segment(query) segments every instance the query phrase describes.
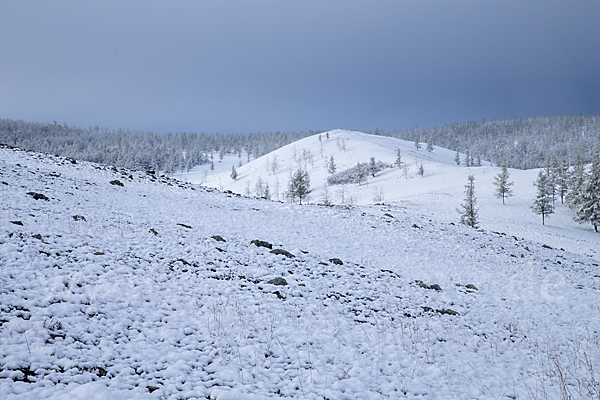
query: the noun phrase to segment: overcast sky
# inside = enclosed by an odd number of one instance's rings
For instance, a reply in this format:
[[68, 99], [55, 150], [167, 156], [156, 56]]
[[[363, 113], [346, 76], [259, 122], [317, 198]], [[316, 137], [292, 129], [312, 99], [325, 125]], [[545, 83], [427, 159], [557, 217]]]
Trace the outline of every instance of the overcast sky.
[[0, 118], [20, 119], [160, 132], [239, 132], [383, 128], [388, 130], [445, 125], [460, 122], [561, 114], [600, 113], [600, 0], [503, 0], [389, 0], [365, 1], [343, 0], [204, 1], [196, 0], [158, 1], [144, 0], [60, 1], [0, 0]]

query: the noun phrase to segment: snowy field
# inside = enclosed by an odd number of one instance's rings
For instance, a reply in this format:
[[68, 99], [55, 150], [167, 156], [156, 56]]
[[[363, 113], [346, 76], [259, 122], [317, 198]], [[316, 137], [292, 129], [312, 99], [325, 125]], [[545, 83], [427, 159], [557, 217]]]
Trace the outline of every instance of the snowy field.
[[[403, 176], [401, 171], [385, 170], [379, 178], [398, 173], [398, 194], [386, 185], [383, 205], [371, 204], [377, 177], [368, 182], [368, 195], [353, 187], [347, 188], [358, 207], [301, 205], [249, 198], [163, 177], [4, 148], [0, 152], [0, 399], [258, 399], [281, 398], [332, 399], [418, 398], [441, 399], [529, 399], [600, 398], [600, 263], [594, 245], [599, 239], [586, 226], [560, 226], [561, 215], [553, 216], [545, 229], [535, 215], [525, 215], [525, 197], [514, 196], [503, 209], [482, 183], [497, 172], [492, 166], [471, 169], [477, 176], [483, 230], [474, 230], [456, 224], [467, 169], [447, 162], [454, 155], [441, 149], [417, 152], [426, 169], [426, 177]], [[316, 148], [311, 202], [318, 202], [320, 182], [317, 172]], [[245, 190], [243, 176], [256, 176], [251, 169], [256, 160], [240, 169], [239, 190]], [[516, 191], [533, 189], [512, 170]], [[408, 143], [401, 154], [412, 164], [415, 160]], [[387, 161], [373, 149], [364, 149], [364, 155]], [[551, 240], [553, 234], [566, 236], [564, 247]], [[340, 155], [338, 170], [353, 166], [357, 161], [345, 163]], [[444, 171], [451, 169], [461, 178], [451, 181]], [[353, 139], [347, 139], [345, 153], [350, 151]], [[448, 209], [438, 214], [440, 203]]]
[[[226, 156], [221, 162], [215, 162], [215, 170], [211, 172], [208, 165], [203, 165], [187, 173], [175, 175], [179, 179], [245, 195], [256, 196], [256, 183], [259, 179], [269, 186], [273, 200], [284, 200], [291, 174], [299, 167], [306, 168], [310, 176], [312, 191], [307, 201], [314, 203], [322, 203], [326, 196], [332, 204], [345, 205], [370, 205], [381, 203], [414, 209], [436, 221], [445, 223], [456, 222], [460, 219], [456, 210], [464, 200], [464, 189], [469, 173], [474, 175], [481, 227], [488, 230], [506, 233], [592, 257], [599, 258], [600, 236], [594, 233], [592, 225], [580, 225], [572, 220], [572, 211], [558, 201], [555, 212], [542, 227], [541, 217], [533, 213], [530, 207], [535, 196], [534, 182], [539, 170], [510, 170], [514, 196], [507, 199], [503, 207], [501, 199], [495, 198], [493, 182], [501, 168], [484, 161], [480, 167], [464, 167], [465, 154], [460, 154], [461, 167], [455, 163], [455, 152], [442, 148], [435, 148], [429, 153], [424, 142], [418, 151], [413, 143], [393, 138], [339, 130], [328, 132], [306, 138], [286, 146], [246, 164], [244, 155], [241, 160], [245, 163], [239, 168], [239, 156]], [[368, 163], [371, 158], [393, 165], [400, 150], [403, 168], [388, 168], [381, 171], [361, 185], [355, 183], [328, 186], [325, 194], [328, 173], [326, 164], [333, 156], [338, 172], [355, 166], [359, 163]], [[238, 176], [235, 182], [230, 176], [232, 165], [237, 169]], [[420, 165], [425, 169], [424, 177], [419, 176], [417, 172]], [[273, 171], [274, 159], [279, 166]]]

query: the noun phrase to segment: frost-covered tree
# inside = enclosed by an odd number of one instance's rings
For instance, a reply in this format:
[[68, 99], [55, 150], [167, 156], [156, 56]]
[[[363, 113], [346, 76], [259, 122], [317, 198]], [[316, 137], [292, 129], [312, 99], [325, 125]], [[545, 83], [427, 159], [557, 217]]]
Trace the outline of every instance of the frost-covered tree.
[[423, 179], [425, 172], [425, 170], [423, 164], [420, 164], [418, 169], [417, 171], [418, 175], [422, 177]]
[[335, 174], [337, 169], [333, 156], [332, 155], [327, 163], [327, 172], [331, 175]]
[[268, 183], [267, 181], [265, 184], [263, 195], [263, 199], [264, 198], [268, 200], [271, 200], [271, 195], [272, 197]]
[[536, 197], [531, 208], [537, 214], [542, 216], [543, 225], [545, 225], [545, 218], [554, 212], [554, 208], [552, 200], [552, 186], [548, 174], [544, 170], [540, 170], [537, 178], [533, 185], [536, 187]]
[[594, 226], [594, 230], [598, 233], [598, 225], [600, 225], [600, 148], [596, 147], [593, 160], [580, 197], [580, 202], [576, 210], [576, 221], [583, 223], [584, 222], [589, 222]]
[[236, 180], [238, 176], [238, 174], [235, 168], [235, 166], [232, 166], [232, 171], [231, 169], [230, 177], [234, 180]]
[[299, 204], [302, 204], [302, 199], [306, 198], [310, 191], [310, 179], [309, 175], [307, 171], [300, 168], [292, 175], [288, 185], [288, 194], [292, 200], [299, 199]]
[[362, 185], [362, 183], [366, 182], [367, 176], [367, 174], [365, 170], [361, 164], [359, 163], [357, 163], [356, 172], [356, 182], [358, 185]]
[[463, 224], [473, 228], [477, 228], [479, 221], [477, 204], [477, 200], [475, 195], [474, 176], [470, 174], [468, 177], [468, 182], [465, 186], [465, 196], [464, 203], [457, 210], [460, 214], [460, 222]]
[[458, 167], [459, 165], [460, 167], [461, 162], [460, 164], [460, 153], [457, 151], [456, 151], [454, 160]]
[[568, 183], [569, 179], [568, 169], [569, 171], [568, 165], [565, 159], [561, 158], [558, 164], [556, 172], [556, 176], [557, 192], [560, 196], [561, 200], [561, 204], [564, 204], [564, 200], [566, 195], [568, 191]]
[[417, 136], [414, 141], [414, 145], [416, 149], [416, 150], [420, 150], [421, 146], [419, 139], [419, 137]]
[[568, 185], [568, 190], [565, 198], [568, 207], [574, 210], [577, 210], [581, 202], [581, 195], [584, 189], [586, 175], [585, 170], [582, 159], [578, 157], [574, 166], [569, 172]]
[[495, 195], [498, 198], [502, 198], [503, 204], [505, 206], [505, 198], [512, 197], [512, 191], [511, 186], [515, 183], [508, 181], [509, 177], [509, 173], [505, 164], [503, 164], [502, 169], [500, 173], [494, 177]]
[[256, 197], [260, 198], [264, 196], [264, 183], [261, 177], [259, 176], [256, 182], [255, 187], [255, 193]]
[[374, 178], [378, 170], [376, 162], [374, 157], [371, 157], [370, 160], [368, 167], [370, 175]]
[[402, 161], [400, 149], [397, 149], [397, 156], [395, 161], [395, 165], [400, 169], [402, 168]]
[[428, 139], [426, 144], [426, 148], [428, 152], [432, 152], [434, 149], [433, 141], [430, 137], [430, 139]]

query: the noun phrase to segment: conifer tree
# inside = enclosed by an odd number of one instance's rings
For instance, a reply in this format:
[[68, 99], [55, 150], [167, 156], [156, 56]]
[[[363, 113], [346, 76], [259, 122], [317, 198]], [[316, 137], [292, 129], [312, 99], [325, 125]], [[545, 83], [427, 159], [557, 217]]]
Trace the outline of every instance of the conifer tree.
[[360, 185], [366, 181], [366, 175], [365, 171], [360, 163], [357, 163], [357, 168], [356, 166], [357, 171], [356, 176], [356, 180], [359, 186]]
[[327, 170], [330, 175], [336, 174], [335, 173], [337, 168], [333, 156], [331, 156], [329, 161], [327, 164]]
[[600, 225], [600, 148], [596, 147], [591, 167], [586, 179], [580, 199], [580, 203], [576, 210], [576, 221], [581, 222], [585, 222], [589, 221], [594, 227], [594, 231], [598, 232], [598, 225]]
[[423, 179], [425, 171], [423, 164], [420, 164], [420, 165], [417, 172], [419, 176], [420, 175]]
[[548, 174], [541, 169], [534, 184], [537, 190], [536, 198], [531, 208], [537, 214], [542, 216], [543, 225], [545, 225], [545, 218], [554, 212], [554, 207], [552, 201], [552, 193], [553, 189]]
[[433, 141], [430, 137], [430, 139], [428, 139], [426, 144], [426, 148], [428, 152], [432, 152], [434, 149]]
[[397, 149], [397, 157], [395, 161], [395, 165], [400, 169], [402, 166], [402, 160], [401, 156], [400, 149]]
[[232, 171], [231, 169], [230, 177], [234, 180], [236, 180], [238, 175], [236, 170], [234, 165], [233, 167], [232, 165]]
[[457, 150], [455, 156], [454, 161], [456, 162], [457, 166], [460, 166], [460, 155], [458, 151]]
[[478, 209], [476, 206], [477, 198], [476, 200], [474, 182], [475, 179], [473, 175], [468, 175], [468, 182], [465, 186], [465, 196], [464, 203], [457, 210], [460, 214], [460, 222], [465, 225], [469, 226], [473, 228], [478, 228]]
[[502, 198], [503, 204], [505, 206], [505, 198], [512, 196], [512, 191], [511, 187], [515, 182], [508, 182], [509, 174], [507, 168], [505, 164], [502, 165], [502, 171], [498, 175], [494, 177], [494, 181], [493, 183], [496, 188], [495, 193], [496, 198]]
[[299, 200], [299, 204], [302, 204], [302, 199], [307, 197], [307, 196], [310, 191], [310, 178], [307, 171], [300, 168], [292, 175], [288, 187], [288, 192], [293, 201], [297, 197]]
[[369, 167], [369, 172], [373, 178], [375, 176], [377, 172], [377, 167], [376, 162], [374, 157], [372, 157], [370, 158]]

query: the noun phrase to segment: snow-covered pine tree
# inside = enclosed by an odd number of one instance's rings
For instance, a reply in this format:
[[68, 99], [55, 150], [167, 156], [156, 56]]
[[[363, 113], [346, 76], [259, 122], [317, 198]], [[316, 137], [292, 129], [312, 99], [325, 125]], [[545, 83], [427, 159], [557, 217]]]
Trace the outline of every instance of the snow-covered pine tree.
[[540, 170], [537, 178], [534, 184], [537, 190], [536, 197], [532, 206], [531, 207], [534, 212], [539, 215], [542, 215], [542, 220], [544, 226], [545, 224], [545, 218], [554, 212], [554, 207], [552, 201], [552, 186], [549, 178], [547, 174], [544, 170]]
[[575, 164], [569, 173], [568, 182], [568, 190], [565, 198], [568, 207], [574, 210], [577, 210], [581, 201], [581, 196], [584, 188], [585, 182], [585, 168], [583, 164], [583, 160], [578, 156], [576, 160]]
[[327, 170], [330, 175], [332, 175], [336, 173], [336, 169], [337, 169], [333, 156], [331, 156], [329, 161], [327, 164]]
[[593, 158], [591, 167], [586, 179], [580, 199], [580, 203], [576, 210], [576, 221], [583, 223], [588, 221], [594, 226], [594, 230], [598, 233], [598, 227], [600, 224], [600, 148], [596, 147]]
[[425, 171], [423, 164], [420, 164], [420, 165], [417, 172], [419, 176], [420, 175], [423, 179]]
[[428, 152], [432, 152], [434, 149], [433, 141], [431, 138], [427, 140], [426, 145], [426, 149]]
[[458, 151], [457, 150], [455, 156], [454, 160], [458, 167], [459, 165], [460, 167], [460, 155]]
[[567, 162], [564, 158], [561, 158], [559, 162], [558, 161], [556, 181], [557, 185], [557, 192], [561, 199], [561, 204], [564, 204], [565, 195], [567, 194], [568, 190], [568, 170], [569, 168]]
[[505, 198], [512, 197], [512, 191], [511, 187], [515, 182], [508, 182], [509, 174], [505, 163], [502, 166], [502, 171], [495, 176], [493, 183], [495, 187], [495, 196], [498, 198], [502, 198], [503, 204], [505, 206]]
[[299, 203], [301, 205], [302, 199], [306, 198], [310, 191], [310, 178], [307, 171], [299, 168], [292, 176], [288, 185], [288, 193], [292, 200], [299, 199]]
[[400, 149], [397, 149], [397, 157], [395, 161], [395, 165], [400, 169], [402, 166], [402, 161]]
[[370, 175], [374, 178], [377, 172], [377, 167], [376, 162], [374, 157], [371, 157], [370, 160], [368, 167]]
[[362, 185], [362, 183], [366, 181], [366, 173], [363, 167], [364, 166], [359, 163], [357, 163], [357, 165], [356, 170], [357, 168], [356, 177], [356, 182], [359, 184], [357, 185]]
[[238, 175], [236, 170], [234, 165], [233, 167], [232, 165], [232, 171], [231, 169], [230, 177], [234, 180], [236, 180]]
[[460, 222], [465, 225], [469, 226], [473, 228], [477, 228], [479, 219], [478, 214], [478, 209], [476, 205], [477, 200], [475, 194], [474, 180], [475, 180], [474, 176], [470, 174], [468, 177], [468, 182], [465, 186], [465, 196], [464, 203], [457, 210], [460, 214]]

